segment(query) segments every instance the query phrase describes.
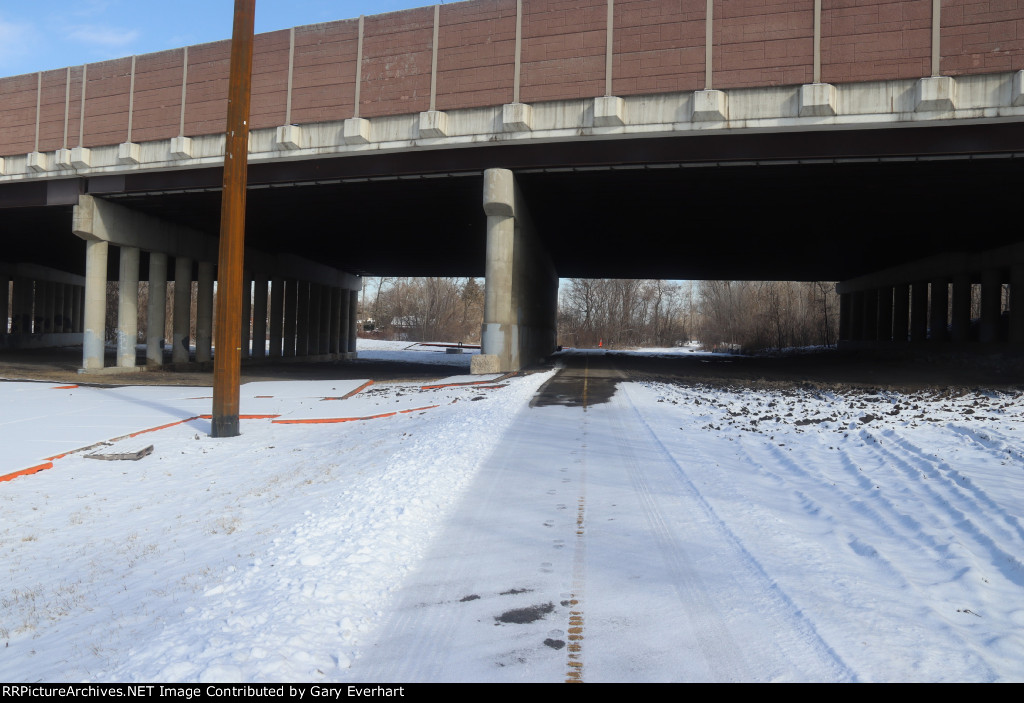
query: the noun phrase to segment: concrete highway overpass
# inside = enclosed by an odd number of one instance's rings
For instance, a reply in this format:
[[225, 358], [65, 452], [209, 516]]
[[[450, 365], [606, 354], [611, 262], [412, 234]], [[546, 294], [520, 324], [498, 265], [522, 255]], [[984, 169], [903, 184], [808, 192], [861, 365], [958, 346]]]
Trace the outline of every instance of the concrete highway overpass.
[[[254, 335], [269, 335], [271, 356], [344, 355], [354, 352], [354, 298], [360, 275], [487, 275], [484, 350], [477, 369], [515, 369], [552, 350], [558, 276], [840, 280], [843, 342], [854, 345], [967, 342], [972, 286], [981, 283], [981, 342], [1024, 345], [1024, 307], [1003, 301], [1003, 284], [1024, 290], [1024, 239], [1015, 223], [1024, 159], [1024, 7], [1007, 2], [779, 0], [472, 0], [257, 35], [247, 217], [247, 266], [254, 280]], [[100, 368], [102, 283], [108, 280], [198, 280], [197, 358], [208, 359], [224, 141], [229, 41], [0, 80], [0, 275], [13, 282], [8, 346], [84, 339], [83, 368]], [[132, 300], [123, 300], [119, 339], [134, 339]], [[188, 337], [188, 300], [176, 312], [176, 350]], [[120, 370], [135, 368], [126, 340]]]

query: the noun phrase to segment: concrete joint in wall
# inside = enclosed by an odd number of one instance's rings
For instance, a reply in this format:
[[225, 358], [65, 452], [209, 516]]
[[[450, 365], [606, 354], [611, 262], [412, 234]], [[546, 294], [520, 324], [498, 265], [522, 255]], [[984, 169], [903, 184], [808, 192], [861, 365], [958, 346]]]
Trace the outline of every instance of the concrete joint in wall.
[[808, 117], [832, 116], [836, 115], [836, 93], [835, 86], [827, 83], [802, 84], [800, 94], [800, 105], [799, 116]]
[[442, 138], [448, 136], [448, 114], [442, 111], [431, 110], [419, 113], [419, 134], [421, 138]]
[[89, 168], [91, 165], [91, 151], [89, 148], [81, 147], [76, 147], [70, 150], [70, 163], [72, 167], [76, 169]]
[[31, 172], [44, 172], [48, 170], [49, 155], [45, 153], [36, 151], [27, 154], [26, 165], [27, 170]]
[[371, 140], [371, 122], [363, 118], [349, 118], [344, 121], [343, 134], [343, 139], [346, 144], [368, 144]]
[[933, 76], [919, 79], [917, 86], [917, 100], [915, 111], [947, 111], [955, 109], [956, 95], [956, 84], [954, 78], [947, 76]]
[[1011, 104], [1014, 106], [1024, 106], [1024, 70], [1019, 70], [1013, 75], [1011, 93]]
[[72, 169], [71, 155], [71, 151], [65, 148], [57, 149], [54, 155], [54, 162], [58, 169]]
[[172, 159], [188, 159], [192, 158], [192, 139], [187, 137], [179, 136], [171, 139], [169, 152]]
[[602, 96], [594, 99], [594, 127], [609, 127], [622, 126], [626, 123], [625, 112], [625, 102], [623, 98], [612, 96]]
[[505, 132], [532, 131], [533, 127], [533, 110], [531, 105], [522, 103], [509, 103], [502, 106], [502, 118], [503, 128]]
[[303, 140], [304, 134], [302, 128], [297, 125], [284, 125], [276, 128], [275, 133], [275, 147], [279, 150], [294, 150], [303, 148]]
[[126, 142], [118, 145], [117, 161], [121, 164], [136, 164], [140, 163], [141, 157], [141, 149], [139, 144], [131, 142]]
[[720, 121], [728, 119], [728, 100], [725, 92], [717, 90], [703, 90], [693, 92], [693, 110], [692, 117], [693, 121]]

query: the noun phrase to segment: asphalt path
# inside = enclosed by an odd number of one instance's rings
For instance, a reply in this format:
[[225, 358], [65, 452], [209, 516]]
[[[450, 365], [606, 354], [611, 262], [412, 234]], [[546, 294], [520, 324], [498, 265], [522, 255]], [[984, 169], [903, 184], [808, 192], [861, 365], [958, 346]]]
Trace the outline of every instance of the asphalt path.
[[[374, 643], [351, 669], [356, 680], [557, 682], [652, 681], [845, 680], [850, 673], [771, 583], [727, 528], [716, 519], [671, 455], [662, 447], [627, 393], [613, 391], [624, 376], [608, 356], [569, 355], [558, 374], [537, 393], [531, 406], [521, 410], [497, 452], [488, 458], [420, 568], [408, 578]], [[715, 574], [713, 589], [700, 574]]]

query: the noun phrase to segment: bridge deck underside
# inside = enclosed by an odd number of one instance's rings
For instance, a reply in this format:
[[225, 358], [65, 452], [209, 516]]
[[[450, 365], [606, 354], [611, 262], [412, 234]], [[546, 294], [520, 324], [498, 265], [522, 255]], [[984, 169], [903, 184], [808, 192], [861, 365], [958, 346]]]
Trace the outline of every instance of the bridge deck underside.
[[[533, 145], [530, 150], [488, 147], [371, 157], [351, 157], [252, 167], [247, 209], [247, 245], [269, 253], [291, 253], [353, 272], [374, 275], [483, 275], [486, 220], [481, 208], [483, 167], [513, 168], [535, 225], [562, 277], [621, 277], [840, 280], [939, 253], [981, 251], [1020, 240], [1017, 230], [999, 225], [1018, 203], [1024, 158], [917, 159], [925, 150], [878, 148], [867, 154], [847, 145], [830, 153], [805, 134], [794, 161], [814, 151], [814, 159], [882, 156], [876, 162], [778, 162], [782, 153], [742, 164], [727, 138], [650, 139], [599, 146], [567, 156], [561, 145]], [[133, 208], [216, 235], [220, 213], [219, 168], [92, 178], [81, 188]], [[41, 264], [80, 274], [84, 273], [84, 244], [71, 234], [71, 206], [26, 205], [0, 209], [0, 260]], [[982, 127], [968, 143], [947, 156], [993, 155]], [[892, 144], [912, 143], [918, 130], [890, 130]], [[720, 157], [699, 150], [719, 139]], [[111, 257], [111, 278], [115, 278], [116, 257]], [[394, 180], [351, 180], [395, 176]]]

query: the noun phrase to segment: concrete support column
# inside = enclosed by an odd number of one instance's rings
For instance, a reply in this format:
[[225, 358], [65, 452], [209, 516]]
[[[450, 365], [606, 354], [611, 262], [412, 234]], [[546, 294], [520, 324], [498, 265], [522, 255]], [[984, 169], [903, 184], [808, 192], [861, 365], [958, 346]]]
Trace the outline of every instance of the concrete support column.
[[251, 356], [252, 311], [252, 278], [249, 270], [244, 270], [242, 284], [242, 304], [241, 327], [240, 347], [241, 359], [247, 359]]
[[980, 341], [984, 343], [991, 343], [999, 341], [999, 330], [1002, 305], [1001, 296], [1002, 277], [999, 269], [991, 268], [982, 271], [981, 292], [981, 310]]
[[850, 339], [853, 341], [863, 341], [864, 321], [864, 291], [856, 291], [851, 294], [850, 325]]
[[320, 353], [320, 314], [321, 302], [320, 285], [312, 282], [309, 285], [308, 336], [308, 355], [316, 355]]
[[283, 312], [284, 292], [283, 287], [285, 282], [279, 277], [273, 277], [270, 286], [270, 315], [269, 326], [270, 344], [269, 357], [274, 358], [280, 358], [282, 354]]
[[319, 331], [318, 336], [319, 340], [318, 353], [321, 355], [326, 355], [330, 353], [331, 339], [331, 321], [332, 313], [331, 309], [332, 295], [331, 287], [325, 284], [319, 286], [320, 292], [320, 306]]
[[298, 280], [290, 279], [285, 282], [284, 299], [283, 344], [283, 357], [295, 357], [296, 351], [298, 292]]
[[1010, 275], [1010, 320], [1009, 339], [1010, 343], [1017, 347], [1024, 346], [1024, 263], [1016, 263], [1011, 266]]
[[48, 308], [50, 301], [50, 292], [51, 284], [45, 281], [37, 280], [35, 284], [34, 319], [34, 325], [33, 330], [35, 334], [42, 334], [48, 331]]
[[533, 232], [527, 209], [520, 195], [512, 172], [504, 169], [489, 169], [484, 172], [483, 206], [487, 219], [486, 274], [484, 316], [482, 331], [482, 354], [473, 357], [471, 369], [474, 373], [487, 373], [516, 371], [525, 366], [535, 363], [555, 349], [556, 333], [557, 275], [548, 255]]
[[296, 325], [296, 356], [307, 356], [309, 352], [310, 286], [309, 282], [305, 281], [297, 281], [297, 302]]
[[284, 333], [285, 293], [285, 280], [279, 276], [273, 276], [270, 280], [270, 319], [267, 325], [270, 333], [270, 359], [281, 359], [282, 337]]
[[329, 353], [336, 356], [340, 351], [341, 300], [342, 290], [337, 287], [330, 287], [330, 298], [331, 302], [330, 309], [331, 313], [330, 318], [330, 338]]
[[910, 338], [912, 342], [925, 342], [927, 335], [928, 283], [924, 281], [912, 282], [911, 289], [911, 313]]
[[104, 364], [104, 352], [108, 242], [97, 240], [86, 240], [86, 274], [83, 349], [83, 370], [103, 369]]
[[949, 336], [947, 328], [948, 322], [949, 298], [949, 284], [948, 279], [941, 277], [936, 277], [931, 282], [930, 328], [931, 332], [930, 338], [932, 342], [948, 342]]
[[121, 247], [119, 253], [118, 325], [116, 336], [117, 344], [117, 367], [134, 368], [136, 364], [136, 347], [138, 335], [138, 291], [140, 251], [137, 247]]
[[268, 292], [268, 279], [266, 274], [258, 273], [254, 275], [253, 309], [252, 359], [262, 359], [266, 358], [267, 338], [267, 314]]
[[167, 254], [152, 251], [149, 255], [149, 293], [147, 315], [147, 339], [146, 362], [147, 366], [158, 367], [163, 365], [165, 327], [166, 323], [166, 300]]
[[63, 324], [64, 285], [59, 283], [52, 283], [53, 301], [53, 313], [51, 330], [55, 333], [61, 333], [64, 331]]
[[8, 334], [8, 325], [10, 313], [10, 277], [0, 273], [0, 334]]
[[34, 285], [31, 279], [18, 277], [14, 279], [12, 289], [13, 297], [11, 303], [12, 311], [11, 332], [27, 334], [32, 332], [32, 312], [34, 292]]
[[839, 323], [839, 340], [848, 341], [851, 339], [850, 333], [851, 297], [851, 293], [841, 293], [839, 296], [839, 312], [840, 316]]
[[187, 257], [175, 257], [175, 285], [173, 309], [173, 329], [172, 340], [173, 344], [172, 359], [173, 363], [187, 363], [190, 359], [190, 347], [191, 279], [192, 259]]
[[339, 289], [338, 312], [338, 321], [339, 333], [338, 344], [338, 352], [343, 358], [347, 358], [350, 330], [349, 331], [350, 309], [350, 293], [346, 288]]
[[61, 284], [62, 294], [62, 310], [61, 314], [62, 320], [62, 332], [67, 333], [74, 332], [72, 324], [74, 302], [73, 297], [73, 293], [75, 286], [71, 284]]
[[951, 340], [956, 343], [963, 343], [968, 341], [969, 337], [972, 292], [972, 281], [969, 273], [964, 272], [953, 275], [952, 287]]
[[59, 307], [57, 303], [58, 286], [57, 282], [47, 281], [45, 285], [47, 297], [44, 315], [45, 316], [44, 325], [44, 330], [47, 334], [56, 332], [56, 324]]
[[199, 261], [198, 267], [196, 338], [196, 362], [208, 362], [212, 361], [215, 264], [211, 261]]
[[869, 342], [873, 342], [877, 340], [878, 332], [878, 291], [873, 289], [864, 292], [863, 313], [863, 339]]
[[893, 310], [893, 341], [904, 345], [908, 340], [908, 329], [910, 305], [909, 285], [905, 283], [894, 287], [893, 291], [894, 295]]
[[889, 343], [893, 337], [893, 287], [887, 286], [880, 289], [877, 294], [877, 334], [876, 339], [880, 342]]
[[83, 329], [84, 297], [84, 287], [80, 286], [74, 286], [73, 290], [72, 317], [72, 331], [76, 333], [81, 333]]
[[357, 352], [358, 324], [358, 315], [359, 291], [353, 290], [349, 292], [349, 321], [348, 350], [349, 358], [356, 358]]

